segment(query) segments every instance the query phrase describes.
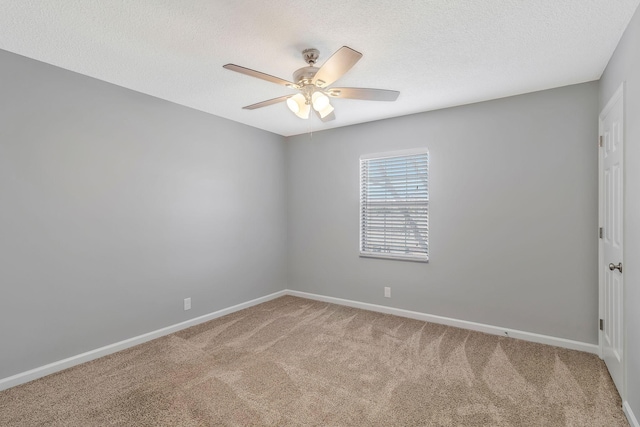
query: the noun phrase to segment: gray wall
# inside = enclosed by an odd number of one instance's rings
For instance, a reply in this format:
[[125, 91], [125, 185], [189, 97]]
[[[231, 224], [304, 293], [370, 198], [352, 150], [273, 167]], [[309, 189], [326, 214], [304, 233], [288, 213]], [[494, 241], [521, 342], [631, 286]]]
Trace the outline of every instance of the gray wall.
[[[0, 53], [0, 379], [20, 372], [286, 288], [285, 143], [281, 137], [2, 51]], [[182, 311], [184, 297], [192, 297], [193, 309]]]
[[[288, 148], [289, 286], [297, 290], [406, 309], [597, 344], [598, 293], [597, 256], [597, 82], [587, 83], [466, 106], [403, 117], [288, 138]], [[429, 264], [358, 257], [359, 155], [424, 146], [430, 149], [430, 260]], [[392, 299], [383, 298], [384, 286], [392, 287]]]
[[[597, 148], [598, 83], [588, 83], [488, 102], [293, 137], [286, 144], [281, 137], [14, 55], [0, 50], [0, 259], [0, 342], [9, 343], [0, 353], [0, 378], [286, 288], [369, 302], [588, 342], [597, 343]], [[431, 152], [431, 260], [428, 264], [358, 258], [358, 159], [361, 154], [426, 146]], [[182, 311], [182, 298], [193, 297], [193, 310]], [[383, 299], [383, 286], [392, 286], [392, 299]]]
[[627, 399], [636, 417], [640, 417], [640, 312], [638, 308], [640, 304], [640, 242], [640, 166], [640, 104], [640, 12], [638, 8], [608, 65], [601, 79], [599, 111], [603, 109], [622, 82], [626, 82], [625, 94], [625, 173], [624, 252], [625, 308], [627, 375]]

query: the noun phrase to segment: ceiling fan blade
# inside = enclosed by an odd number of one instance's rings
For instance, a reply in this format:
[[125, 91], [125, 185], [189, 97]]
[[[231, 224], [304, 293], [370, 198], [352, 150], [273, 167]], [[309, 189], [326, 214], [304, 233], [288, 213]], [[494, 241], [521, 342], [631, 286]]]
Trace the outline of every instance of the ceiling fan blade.
[[361, 88], [331, 88], [327, 91], [330, 97], [352, 99], [356, 99], [378, 101], [395, 101], [401, 92], [396, 91], [379, 89]]
[[317, 116], [322, 122], [326, 122], [330, 121], [335, 120], [336, 117], [334, 111], [322, 118], [319, 112], [312, 108]]
[[359, 61], [362, 56], [362, 54], [346, 46], [343, 46], [330, 57], [319, 69], [314, 78], [314, 83], [321, 87], [327, 87], [344, 75], [348, 71]]
[[223, 68], [253, 77], [268, 81], [277, 84], [292, 88], [297, 88], [297, 85], [289, 81], [273, 76], [254, 70], [244, 67], [233, 64], [225, 64]]
[[243, 107], [243, 109], [252, 110], [264, 107], [285, 101], [293, 95], [287, 95], [280, 97], [271, 99], [247, 106]]

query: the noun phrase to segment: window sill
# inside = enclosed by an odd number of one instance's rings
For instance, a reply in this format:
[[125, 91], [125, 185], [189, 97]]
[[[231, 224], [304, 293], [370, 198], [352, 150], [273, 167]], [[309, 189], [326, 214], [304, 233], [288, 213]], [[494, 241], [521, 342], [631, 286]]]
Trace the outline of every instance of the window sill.
[[360, 258], [373, 258], [393, 260], [426, 263], [430, 262], [428, 258], [423, 256], [408, 256], [404, 255], [384, 254], [372, 253], [360, 252]]

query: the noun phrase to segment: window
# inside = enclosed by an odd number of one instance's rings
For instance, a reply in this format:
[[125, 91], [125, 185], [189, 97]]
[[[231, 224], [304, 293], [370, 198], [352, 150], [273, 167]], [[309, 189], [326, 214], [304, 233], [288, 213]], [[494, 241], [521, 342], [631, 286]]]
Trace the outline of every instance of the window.
[[428, 150], [420, 149], [368, 155], [360, 157], [360, 256], [421, 261], [428, 262], [428, 206], [429, 202], [428, 183], [428, 167], [429, 159]]

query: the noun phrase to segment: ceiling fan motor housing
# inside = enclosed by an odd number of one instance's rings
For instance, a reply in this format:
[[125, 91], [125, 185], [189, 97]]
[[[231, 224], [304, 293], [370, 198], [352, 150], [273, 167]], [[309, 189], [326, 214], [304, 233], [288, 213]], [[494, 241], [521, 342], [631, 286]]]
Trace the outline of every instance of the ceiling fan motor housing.
[[307, 84], [312, 84], [313, 79], [316, 73], [318, 72], [319, 68], [311, 66], [307, 66], [309, 67], [304, 67], [297, 70], [293, 73], [293, 81], [301, 86]]

